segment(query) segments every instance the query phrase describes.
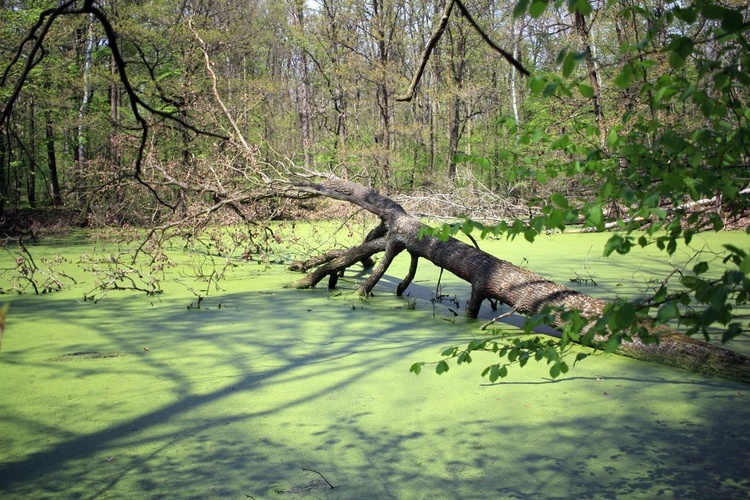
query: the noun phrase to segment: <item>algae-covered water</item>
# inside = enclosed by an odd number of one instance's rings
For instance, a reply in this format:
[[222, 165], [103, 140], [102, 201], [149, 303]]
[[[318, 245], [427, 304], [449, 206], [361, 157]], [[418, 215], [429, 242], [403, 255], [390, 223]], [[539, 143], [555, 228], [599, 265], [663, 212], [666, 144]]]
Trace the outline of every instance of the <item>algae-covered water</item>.
[[[93, 283], [83, 273], [64, 291], [41, 295], [1, 296], [0, 301], [11, 301], [0, 358], [0, 498], [595, 498], [746, 498], [750, 493], [750, 386], [614, 356], [592, 356], [577, 365], [567, 377], [550, 380], [547, 365], [530, 364], [493, 385], [478, 375], [493, 359], [476, 355], [473, 363], [438, 376], [428, 368], [418, 377], [408, 371], [413, 362], [438, 360], [443, 349], [479, 337], [482, 320], [467, 320], [428, 300], [436, 287], [440, 271], [423, 261], [410, 298], [397, 298], [390, 293], [408, 265], [407, 259], [400, 257], [372, 299], [363, 303], [353, 292], [359, 269], [349, 270], [341, 291], [283, 289], [299, 276], [276, 264], [237, 263], [195, 309], [196, 297], [179, 268], [171, 269], [160, 296], [114, 291], [98, 302], [81, 300]], [[579, 286], [598, 296], [629, 295], [646, 288], [659, 271], [686, 262], [687, 254], [672, 259], [642, 251], [617, 259], [599, 258], [605, 235], [560, 234], [535, 242], [482, 242], [492, 253], [561, 281], [586, 277]], [[74, 264], [89, 244], [32, 247], [37, 256], [63, 254]], [[469, 286], [446, 274], [441, 277], [441, 293], [465, 300]], [[700, 245], [719, 251], [723, 241], [746, 247], [744, 236], [730, 233], [710, 236]], [[1, 268], [10, 267], [8, 253], [0, 257]], [[745, 351], [746, 338], [734, 344]]]

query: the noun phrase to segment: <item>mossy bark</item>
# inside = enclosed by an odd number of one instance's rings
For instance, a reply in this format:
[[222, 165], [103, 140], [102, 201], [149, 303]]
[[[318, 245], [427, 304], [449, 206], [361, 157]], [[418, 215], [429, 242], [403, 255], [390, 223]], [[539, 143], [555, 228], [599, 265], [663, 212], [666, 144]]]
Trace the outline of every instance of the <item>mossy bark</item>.
[[[471, 294], [466, 307], [466, 316], [476, 317], [482, 302], [486, 299], [496, 300], [512, 307], [518, 313], [528, 315], [540, 314], [547, 306], [563, 310], [576, 310], [593, 323], [601, 316], [607, 303], [602, 299], [590, 296], [549, 280], [543, 277], [453, 238], [444, 241], [432, 236], [419, 237], [423, 225], [395, 202], [371, 189], [358, 184], [333, 177], [328, 177], [320, 183], [302, 182], [294, 185], [297, 189], [355, 203], [381, 218], [381, 225], [370, 233], [363, 243], [340, 254], [301, 279], [293, 286], [305, 288], [314, 286], [327, 276], [334, 276], [342, 270], [379, 252], [385, 252], [385, 256], [371, 275], [360, 287], [360, 293], [368, 295], [386, 271], [395, 256], [406, 249], [412, 257], [409, 273], [396, 289], [399, 295], [404, 292], [416, 273], [418, 258], [424, 258], [471, 284]], [[743, 382], [750, 383], [750, 358], [722, 347], [693, 338], [661, 325], [643, 325], [648, 334], [658, 336], [659, 342], [645, 342], [637, 337], [623, 342], [617, 352], [626, 356]], [[562, 321], [558, 315], [552, 322], [552, 326], [563, 327]], [[334, 280], [329, 282], [329, 286], [336, 286]]]

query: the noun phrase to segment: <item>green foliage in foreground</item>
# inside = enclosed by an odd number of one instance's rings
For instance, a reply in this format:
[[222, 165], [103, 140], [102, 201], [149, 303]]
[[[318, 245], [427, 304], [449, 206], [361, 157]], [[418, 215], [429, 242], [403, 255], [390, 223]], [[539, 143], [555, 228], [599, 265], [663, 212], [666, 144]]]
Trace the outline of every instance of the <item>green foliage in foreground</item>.
[[[634, 249], [655, 246], [669, 256], [689, 245], [698, 231], [722, 231], [726, 222], [741, 218], [748, 210], [747, 186], [750, 161], [750, 78], [746, 70], [750, 65], [748, 5], [727, 6], [703, 0], [686, 3], [668, 3], [663, 11], [610, 3], [600, 13], [620, 15], [649, 27], [637, 43], [623, 43], [613, 84], [621, 99], [634, 98], [619, 123], [610, 126], [585, 120], [554, 133], [552, 124], [537, 120], [518, 125], [512, 120], [502, 120], [518, 138], [518, 152], [507, 152], [516, 161], [510, 177], [532, 179], [543, 185], [553, 179], [572, 179], [597, 195], [578, 198], [569, 191], [557, 192], [535, 202], [531, 217], [488, 226], [468, 218], [425, 231], [442, 239], [459, 233], [514, 238], [520, 235], [532, 243], [539, 234], [567, 230], [572, 224], [587, 230], [604, 231], [609, 214], [618, 231], [604, 244], [603, 255], [626, 254]], [[525, 365], [530, 359], [548, 362], [552, 378], [568, 372], [569, 366], [563, 359], [572, 337], [588, 346], [596, 333], [612, 334], [604, 350], [613, 352], [623, 339], [645, 334], [638, 326], [644, 319], [675, 325], [689, 334], [727, 342], [746, 332], [750, 325], [740, 311], [750, 296], [750, 251], [728, 244], [721, 255], [697, 254], [690, 268], [673, 270], [650, 295], [636, 300], [615, 299], [606, 309], [603, 317], [583, 336], [584, 321], [574, 312], [567, 312], [569, 321], [561, 340], [515, 339], [501, 343], [495, 340], [484, 340], [445, 350], [435, 370], [440, 374], [449, 370], [447, 360], [455, 359], [457, 364], [471, 363], [471, 353], [486, 349], [498, 355], [502, 362], [487, 367], [483, 372], [492, 382], [507, 375], [509, 364]], [[594, 92], [581, 68], [587, 57], [583, 52], [561, 52], [562, 74], [532, 76], [529, 87], [533, 96], [562, 103], [576, 95], [593, 100]], [[513, 15], [537, 18], [553, 5], [588, 17], [593, 11], [588, 1], [556, 2], [520, 0]], [[565, 159], [535, 158], [536, 164], [530, 165], [523, 146], [529, 143], [538, 149], [558, 150]], [[544, 320], [544, 315], [527, 320], [527, 330]], [[419, 374], [424, 363], [415, 363], [410, 370]], [[478, 159], [462, 156], [456, 160], [477, 163]], [[647, 229], [636, 238], [635, 230]], [[576, 362], [586, 356], [578, 353]]]

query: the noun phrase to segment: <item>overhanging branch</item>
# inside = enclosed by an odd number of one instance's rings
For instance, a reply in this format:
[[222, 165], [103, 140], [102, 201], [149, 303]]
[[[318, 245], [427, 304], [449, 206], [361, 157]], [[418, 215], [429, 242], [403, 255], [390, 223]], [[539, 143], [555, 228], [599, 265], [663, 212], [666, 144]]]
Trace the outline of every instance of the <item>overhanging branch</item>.
[[422, 76], [427, 63], [432, 52], [445, 31], [452, 12], [453, 5], [456, 4], [463, 15], [471, 25], [480, 35], [485, 42], [494, 50], [500, 54], [514, 67], [524, 76], [530, 76], [529, 71], [514, 57], [495, 43], [483, 29], [479, 26], [461, 0], [451, 0], [446, 5], [438, 25], [432, 34], [422, 53], [419, 68], [413, 77], [408, 90], [405, 95], [394, 97], [396, 101], [408, 102], [412, 100]]

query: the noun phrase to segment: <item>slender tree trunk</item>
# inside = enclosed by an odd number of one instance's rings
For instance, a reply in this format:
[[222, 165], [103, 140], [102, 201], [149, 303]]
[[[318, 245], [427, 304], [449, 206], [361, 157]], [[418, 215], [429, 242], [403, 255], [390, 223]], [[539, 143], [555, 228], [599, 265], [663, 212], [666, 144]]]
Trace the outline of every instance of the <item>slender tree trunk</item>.
[[27, 199], [29, 204], [32, 208], [36, 207], [37, 202], [36, 197], [36, 139], [36, 124], [35, 117], [36, 111], [33, 96], [29, 98], [29, 110], [28, 114], [29, 122], [28, 164], [26, 180], [27, 180]]
[[54, 206], [62, 206], [62, 199], [58, 172], [56, 151], [55, 150], [55, 140], [54, 125], [51, 113], [48, 111], [45, 112], [45, 138], [48, 168], [50, 176], [50, 188], [51, 204]]
[[[517, 76], [518, 72], [514, 67], [509, 68], [510, 72], [511, 100], [515, 123], [520, 126], [520, 120], [518, 100], [517, 89]], [[518, 20], [513, 22], [511, 27], [512, 31], [511, 34], [513, 40], [512, 45], [512, 55], [514, 59], [518, 60], [519, 42], [522, 36], [522, 26]], [[519, 29], [519, 33], [516, 33], [516, 26], [518, 23], [521, 27]]]
[[428, 178], [430, 183], [434, 182], [436, 157], [438, 148], [436, 133], [436, 118], [438, 114], [438, 104], [436, 99], [430, 99], [429, 114], [429, 165]]
[[9, 169], [9, 157], [7, 149], [7, 134], [2, 134], [2, 130], [0, 130], [0, 215], [1, 217], [5, 207], [5, 204], [9, 196], [9, 184], [10, 180]]
[[376, 139], [379, 151], [376, 158], [379, 168], [382, 173], [385, 193], [389, 193], [391, 189], [391, 160], [390, 156], [392, 144], [391, 130], [393, 123], [393, 104], [391, 100], [391, 91], [388, 83], [389, 79], [390, 47], [386, 31], [386, 12], [382, 0], [372, 0], [374, 31], [376, 36], [375, 45], [377, 49], [377, 58], [378, 62], [376, 92], [376, 104], [379, 116], [379, 133]]
[[377, 104], [379, 112], [380, 124], [380, 131], [377, 138], [377, 142], [379, 146], [379, 152], [377, 158], [377, 162], [383, 175], [384, 189], [386, 193], [390, 192], [391, 186], [391, 172], [390, 161], [391, 139], [391, 115], [390, 111], [391, 105], [389, 98], [387, 85], [384, 83], [377, 84]]
[[575, 29], [581, 41], [582, 49], [586, 56], [586, 65], [589, 77], [590, 84], [593, 89], [593, 95], [591, 99], [596, 123], [599, 130], [599, 135], [600, 147], [606, 151], [606, 139], [607, 133], [604, 121], [604, 116], [602, 100], [601, 78], [599, 74], [598, 63], [595, 56], [595, 49], [590, 37], [590, 30], [587, 24], [585, 16], [576, 10], [574, 17], [575, 23]]
[[450, 185], [453, 186], [457, 173], [457, 165], [455, 159], [457, 153], [460, 136], [460, 101], [458, 96], [451, 98], [449, 106], [448, 127], [448, 159], [449, 163], [448, 178]]
[[452, 85], [449, 99], [447, 120], [448, 136], [448, 179], [452, 190], [457, 173], [457, 166], [455, 160], [462, 133], [462, 116], [461, 109], [464, 104], [464, 100], [461, 96], [466, 69], [466, 34], [461, 25], [453, 23], [447, 30], [451, 43], [450, 64], [450, 78]]
[[86, 203], [85, 169], [86, 157], [86, 141], [85, 116], [87, 112], [91, 95], [90, 77], [92, 53], [94, 46], [94, 17], [90, 14], [87, 28], [86, 43], [83, 56], [83, 89], [80, 108], [79, 106], [78, 115], [77, 145], [75, 159], [77, 164], [75, 182], [79, 207], [85, 207]]
[[[311, 115], [309, 66], [307, 54], [303, 48], [298, 47], [296, 48], [300, 80], [298, 84], [297, 102], [302, 138], [302, 145], [304, 160], [304, 166], [308, 169], [312, 168], [312, 150]], [[300, 35], [304, 33], [305, 25], [305, 4], [304, 0], [296, 0], [294, 7], [294, 20], [299, 30]]]
[[113, 55], [110, 60], [110, 69], [112, 80], [109, 90], [110, 110], [110, 119], [111, 123], [110, 136], [109, 159], [115, 167], [121, 166], [120, 150], [118, 142], [119, 124], [120, 87], [116, 84], [117, 72], [116, 66]]

